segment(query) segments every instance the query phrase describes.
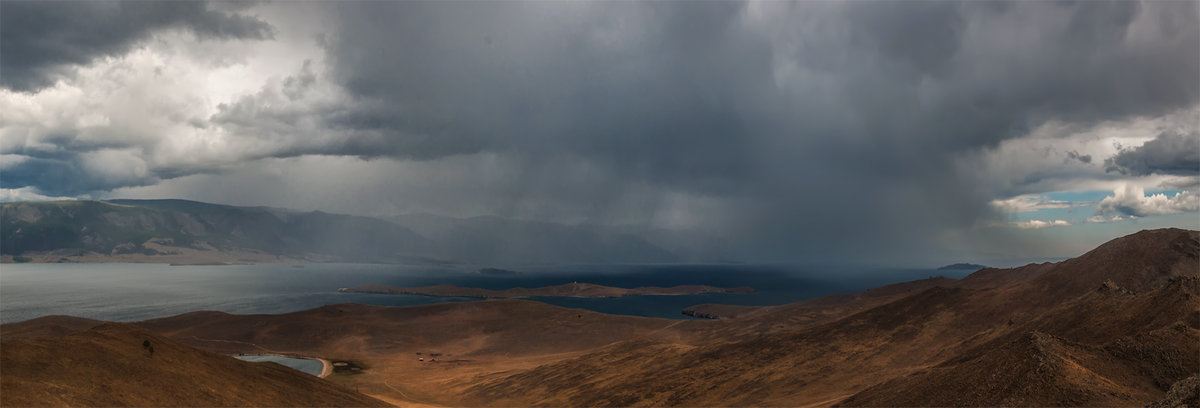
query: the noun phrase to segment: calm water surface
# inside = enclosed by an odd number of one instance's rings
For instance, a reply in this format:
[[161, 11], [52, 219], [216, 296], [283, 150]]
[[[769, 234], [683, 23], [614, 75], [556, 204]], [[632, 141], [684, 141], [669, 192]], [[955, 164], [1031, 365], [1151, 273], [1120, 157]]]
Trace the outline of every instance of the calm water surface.
[[318, 360], [297, 358], [269, 355], [243, 355], [234, 357], [241, 360], [253, 362], [274, 362], [315, 376], [319, 376], [323, 369], [323, 363]]
[[607, 313], [670, 318], [688, 318], [679, 313], [683, 308], [700, 303], [767, 305], [788, 303], [826, 295], [858, 291], [885, 284], [941, 275], [958, 278], [968, 273], [919, 269], [896, 269], [728, 264], [712, 265], [591, 265], [512, 267], [522, 273], [514, 275], [480, 275], [477, 266], [415, 266], [360, 264], [309, 264], [300, 269], [285, 265], [175, 266], [160, 264], [0, 264], [0, 323], [16, 322], [47, 315], [68, 315], [113, 321], [136, 321], [202, 310], [215, 310], [238, 314], [294, 312], [329, 304], [352, 302], [376, 305], [414, 305], [452, 301], [474, 301], [468, 298], [444, 298], [409, 295], [388, 295], [340, 293], [336, 289], [370, 283], [400, 286], [418, 286], [448, 283], [463, 286], [497, 289], [564, 284], [575, 281], [623, 287], [699, 284], [718, 286], [752, 286], [755, 293], [664, 296], [634, 296], [611, 299], [561, 298], [535, 298], [546, 303]]

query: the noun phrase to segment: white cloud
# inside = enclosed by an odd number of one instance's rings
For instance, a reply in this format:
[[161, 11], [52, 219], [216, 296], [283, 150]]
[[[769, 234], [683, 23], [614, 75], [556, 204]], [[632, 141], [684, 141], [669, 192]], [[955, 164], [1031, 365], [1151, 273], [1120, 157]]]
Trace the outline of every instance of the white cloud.
[[1073, 225], [1069, 222], [1064, 220], [1052, 220], [1048, 221], [1036, 220], [1028, 220], [1030, 221], [1017, 222], [1013, 222], [1012, 225], [1021, 229], [1039, 229], [1051, 227], [1063, 227]]
[[35, 188], [29, 186], [15, 189], [0, 188], [0, 202], [35, 201], [48, 201], [71, 200], [75, 200], [75, 197], [60, 197], [48, 196], [37, 193]]
[[1188, 191], [1182, 191], [1171, 196], [1161, 193], [1146, 195], [1144, 190], [1141, 186], [1133, 185], [1128, 185], [1114, 190], [1114, 195], [1105, 198], [1096, 206], [1095, 215], [1114, 215], [1140, 216], [1173, 214], [1200, 210], [1200, 196]]
[[1134, 220], [1140, 217], [1131, 215], [1127, 216], [1117, 215], [1107, 216], [1099, 215], [1087, 218], [1087, 222], [1092, 223], [1103, 223], [1116, 222], [1130, 220]]
[[1018, 213], [1033, 212], [1046, 209], [1056, 209], [1076, 207], [1088, 205], [1090, 203], [1084, 202], [1078, 202], [1059, 200], [1055, 200], [1043, 195], [1024, 195], [1002, 200], [994, 200], [990, 203], [993, 208], [1006, 213]]
[[[1057, 191], [1110, 190], [1133, 183], [1151, 189], [1189, 177], [1185, 175], [1148, 174], [1138, 177], [1105, 171], [1104, 161], [1130, 146], [1140, 146], [1156, 138], [1166, 130], [1182, 133], [1194, 132], [1196, 128], [1195, 119], [1200, 112], [1200, 108], [1195, 106], [1157, 117], [1141, 117], [1125, 120], [1100, 122], [1089, 126], [1051, 121], [1034, 128], [1025, 135], [1003, 141], [994, 146], [982, 148], [960, 156], [957, 163], [960, 174], [974, 175], [976, 185], [988, 187], [994, 196], [1021, 198]], [[1090, 160], [1082, 160], [1086, 155]]]
[[[211, 122], [227, 106], [264, 94], [275, 98], [264, 101], [276, 109], [306, 113], [298, 104], [333, 103], [325, 92], [331, 85], [312, 86], [308, 97], [295, 102], [283, 95], [291, 78], [324, 72], [323, 51], [316, 37], [328, 26], [314, 22], [322, 5], [284, 5], [258, 4], [254, 12], [278, 29], [274, 41], [239, 41], [197, 42], [192, 34], [178, 30], [160, 31], [121, 55], [103, 57], [79, 67], [53, 85], [33, 92], [16, 92], [0, 87], [0, 163], [13, 187], [30, 182], [44, 195], [77, 194], [119, 187], [151, 184], [163, 179], [201, 172], [212, 172], [244, 161], [291, 151], [303, 143], [316, 144], [327, 141], [313, 132], [288, 132], [302, 126], [281, 130], [267, 128], [254, 133]], [[62, 178], [78, 183], [49, 183], [32, 173], [44, 170], [49, 165], [64, 173]], [[290, 134], [292, 138], [280, 138], [278, 134]]]

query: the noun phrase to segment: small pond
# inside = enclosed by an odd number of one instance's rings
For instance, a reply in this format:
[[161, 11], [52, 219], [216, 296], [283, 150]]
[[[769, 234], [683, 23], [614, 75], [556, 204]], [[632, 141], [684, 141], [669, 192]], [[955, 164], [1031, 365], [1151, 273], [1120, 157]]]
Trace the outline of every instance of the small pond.
[[313, 359], [295, 358], [272, 355], [240, 355], [234, 357], [243, 361], [256, 362], [275, 362], [286, 366], [315, 376], [319, 376], [323, 369], [323, 363], [319, 360]]

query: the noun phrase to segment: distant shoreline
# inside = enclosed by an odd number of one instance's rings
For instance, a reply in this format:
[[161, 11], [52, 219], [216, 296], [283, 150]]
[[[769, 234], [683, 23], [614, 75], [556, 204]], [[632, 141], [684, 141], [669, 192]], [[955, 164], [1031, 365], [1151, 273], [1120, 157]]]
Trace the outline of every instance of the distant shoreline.
[[524, 288], [520, 287], [501, 290], [463, 287], [448, 284], [420, 287], [401, 287], [370, 284], [347, 288], [339, 288], [337, 292], [348, 293], [398, 294], [440, 297], [460, 297], [490, 299], [544, 297], [611, 298], [638, 295], [688, 295], [710, 293], [746, 293], [755, 291], [750, 287], [725, 288], [703, 285], [683, 285], [671, 287], [652, 287], [622, 288], [575, 282], [567, 284], [534, 288]]

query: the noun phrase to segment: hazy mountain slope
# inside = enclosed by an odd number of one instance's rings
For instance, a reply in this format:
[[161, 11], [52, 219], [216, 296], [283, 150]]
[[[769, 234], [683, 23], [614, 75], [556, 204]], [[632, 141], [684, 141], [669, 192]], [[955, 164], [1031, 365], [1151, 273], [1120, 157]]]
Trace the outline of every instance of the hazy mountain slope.
[[3, 373], [0, 377], [0, 405], [9, 406], [365, 406], [382, 406], [386, 404], [307, 374], [273, 363], [260, 364], [245, 362], [229, 357], [195, 349], [141, 328], [126, 324], [105, 323], [82, 332], [63, 336], [47, 336], [18, 339], [4, 339], [0, 351]]
[[427, 252], [432, 249], [428, 240], [402, 227], [371, 218], [329, 214], [292, 212], [256, 207], [237, 207], [178, 200], [114, 200], [110, 201], [74, 201], [5, 203], [0, 208], [0, 249], [6, 254], [18, 255], [34, 251], [55, 251], [67, 255], [66, 249], [109, 255], [167, 255], [198, 251], [257, 252], [299, 258], [315, 255], [338, 259], [373, 260], [393, 259], [398, 254]]
[[488, 217], [463, 219], [429, 216], [407, 216], [394, 219], [405, 225], [374, 218], [260, 207], [240, 207], [181, 200], [111, 200], [93, 201], [21, 202], [0, 204], [0, 254], [29, 257], [36, 261], [146, 261], [190, 263], [241, 261], [266, 262], [289, 260], [381, 262], [448, 261], [506, 264], [616, 262], [664, 262], [678, 259], [671, 253], [636, 236], [598, 228]]

